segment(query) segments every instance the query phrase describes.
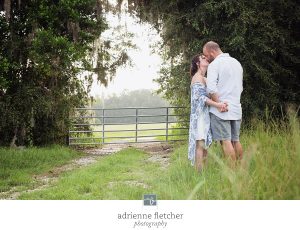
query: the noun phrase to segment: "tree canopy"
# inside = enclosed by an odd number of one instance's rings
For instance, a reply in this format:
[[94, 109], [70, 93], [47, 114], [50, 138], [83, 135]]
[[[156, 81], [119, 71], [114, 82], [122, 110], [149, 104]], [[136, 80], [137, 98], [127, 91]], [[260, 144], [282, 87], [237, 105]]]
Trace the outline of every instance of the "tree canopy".
[[[0, 0], [0, 145], [22, 145], [26, 144], [39, 145], [65, 142], [70, 121], [69, 116], [74, 108], [86, 105], [92, 81], [92, 75], [97, 74], [99, 81], [106, 85], [118, 66], [128, 62], [129, 58], [126, 52], [126, 46], [131, 47], [129, 32], [105, 41], [100, 36], [108, 27], [104, 13], [108, 11], [115, 13], [120, 10], [123, 0], [118, 0], [118, 6], [113, 8], [107, 0], [22, 0]], [[164, 94], [166, 98], [172, 105], [189, 106], [190, 85], [189, 70], [191, 58], [202, 50], [203, 45], [210, 40], [218, 42], [223, 50], [240, 61], [244, 68], [244, 91], [242, 97], [243, 114], [246, 119], [255, 116], [263, 116], [265, 108], [272, 109], [274, 117], [280, 115], [288, 104], [300, 105], [299, 51], [300, 5], [298, 1], [285, 0], [268, 1], [264, 0], [245, 1], [211, 0], [171, 0], [167, 1], [151, 0], [128, 0], [128, 11], [142, 21], [151, 23], [161, 34], [162, 42], [155, 49], [165, 59], [157, 81], [160, 85], [159, 92]], [[112, 52], [113, 46], [117, 47], [117, 52]]]
[[244, 90], [242, 98], [243, 115], [245, 119], [255, 116], [263, 116], [266, 108], [273, 111], [273, 116], [279, 116], [285, 109], [286, 105], [291, 104], [299, 106], [300, 98], [299, 58], [300, 48], [299, 37], [300, 33], [299, 28], [300, 7], [299, 2], [288, 0], [278, 0], [274, 1], [260, 0], [249, 1], [245, 0], [235, 1], [222, 0], [218, 1], [210, 0], [172, 0], [168, 1], [152, 0], [145, 0], [141, 1], [129, 0], [129, 9], [143, 21], [151, 23], [160, 33], [163, 41], [158, 48], [164, 57], [165, 64], [161, 69], [161, 74], [157, 81], [160, 85], [160, 90], [172, 104], [183, 106], [189, 105], [190, 80], [189, 73], [190, 61], [195, 54], [202, 52], [203, 45], [209, 40], [217, 41], [223, 50], [240, 61], [244, 69]]
[[88, 0], [32, 0], [28, 1], [14, 0], [0, 0], [0, 111], [1, 115], [0, 130], [0, 144], [22, 145], [26, 144], [41, 145], [53, 143], [64, 143], [70, 123], [69, 116], [73, 108], [86, 105], [88, 94], [92, 81], [92, 74], [98, 74], [98, 78], [103, 84], [107, 84], [107, 78], [110, 72], [114, 72], [117, 67], [129, 60], [125, 52], [119, 51], [112, 61], [109, 51], [111, 47], [110, 42], [101, 41], [100, 35], [108, 28], [104, 15], [105, 10], [109, 9], [108, 1]]

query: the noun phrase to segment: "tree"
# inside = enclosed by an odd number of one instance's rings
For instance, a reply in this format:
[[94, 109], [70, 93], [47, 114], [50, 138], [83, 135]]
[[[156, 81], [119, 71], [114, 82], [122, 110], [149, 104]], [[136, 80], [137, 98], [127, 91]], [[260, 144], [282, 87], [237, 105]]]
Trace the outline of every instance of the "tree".
[[[109, 47], [103, 40], [99, 49], [94, 49], [95, 41], [107, 27], [103, 12], [107, 6], [107, 1], [89, 0], [32, 0], [28, 1], [14, 0], [0, 0], [0, 111], [1, 115], [0, 132], [0, 145], [21, 145], [28, 144], [41, 145], [53, 143], [64, 143], [67, 135], [68, 128], [70, 124], [69, 115], [73, 112], [73, 108], [84, 106], [88, 99], [88, 93], [92, 80], [92, 74], [98, 74], [98, 79], [105, 84], [107, 80], [108, 72], [114, 70], [119, 65], [126, 62], [127, 58], [125, 54], [115, 57], [114, 61], [107, 55]], [[86, 73], [79, 76], [80, 71]], [[107, 66], [108, 61], [112, 64]]]
[[137, 15], [143, 21], [150, 22], [161, 34], [163, 42], [159, 48], [165, 59], [165, 64], [162, 68], [158, 82], [160, 86], [160, 90], [173, 105], [188, 106], [189, 102], [190, 83], [189, 72], [190, 61], [194, 55], [202, 51], [203, 45], [210, 40], [218, 42], [224, 52], [228, 52], [240, 61], [244, 69], [244, 91], [242, 97], [243, 115], [245, 119], [255, 116], [263, 116], [266, 107], [273, 110], [273, 116], [279, 116], [287, 104], [300, 105], [299, 55], [300, 48], [299, 37], [299, 27], [300, 7], [299, 2], [278, 0], [274, 2], [264, 0], [256, 1], [231, 1], [223, 0], [219, 1], [207, 0], [178, 0], [162, 1], [154, 0], [150, 1], [146, 0], [141, 1], [129, 0], [129, 7], [132, 13]]

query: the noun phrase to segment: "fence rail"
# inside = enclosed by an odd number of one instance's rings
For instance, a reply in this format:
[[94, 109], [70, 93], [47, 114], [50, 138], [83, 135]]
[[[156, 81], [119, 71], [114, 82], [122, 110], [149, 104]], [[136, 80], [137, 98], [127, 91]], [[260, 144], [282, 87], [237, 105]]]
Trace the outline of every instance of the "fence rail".
[[[75, 111], [75, 115], [71, 116], [72, 123], [72, 127], [69, 131], [69, 145], [89, 145], [108, 144], [131, 143], [162, 142], [185, 141], [187, 137], [187, 129], [181, 125], [188, 120], [185, 113], [174, 115], [174, 109], [183, 109], [186, 107], [177, 107], [171, 106], [169, 107], [130, 107], [106, 109], [98, 108], [77, 108]], [[152, 112], [152, 114], [143, 114], [142, 111]], [[130, 115], [124, 113], [124, 111], [130, 111]], [[156, 114], [158, 109], [163, 113]], [[183, 120], [177, 117], [187, 118]], [[163, 121], [156, 119], [163, 118]], [[125, 125], [125, 129], [120, 128]], [[106, 113], [114, 113], [112, 115]], [[153, 127], [147, 127], [147, 125], [151, 126]], [[145, 119], [142, 122], [141, 119]]]

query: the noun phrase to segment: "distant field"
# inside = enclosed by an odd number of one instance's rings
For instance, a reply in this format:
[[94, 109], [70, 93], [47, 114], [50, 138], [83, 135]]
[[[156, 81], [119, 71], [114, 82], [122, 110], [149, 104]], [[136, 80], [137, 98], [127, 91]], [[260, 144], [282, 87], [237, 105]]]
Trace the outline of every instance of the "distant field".
[[[131, 142], [135, 141], [136, 131], [135, 132], [136, 126], [135, 124], [128, 125], [127, 123], [123, 125], [105, 125], [104, 128], [105, 133], [104, 134], [105, 142], [114, 142], [127, 141]], [[162, 140], [160, 141], [166, 140], [166, 124], [162, 123], [156, 123], [152, 124], [138, 124], [137, 129], [138, 129], [137, 133], [138, 141], [152, 140]], [[103, 126], [92, 126], [93, 134], [89, 134], [85, 133], [78, 135], [79, 140], [72, 140], [72, 143], [97, 143], [102, 144], [102, 132]], [[183, 139], [185, 136], [169, 136], [167, 140], [176, 140]], [[180, 134], [178, 130], [168, 130], [168, 135], [176, 135]], [[173, 123], [168, 125], [168, 129], [171, 128], [176, 128], [176, 124]], [[72, 137], [75, 137], [74, 133]]]

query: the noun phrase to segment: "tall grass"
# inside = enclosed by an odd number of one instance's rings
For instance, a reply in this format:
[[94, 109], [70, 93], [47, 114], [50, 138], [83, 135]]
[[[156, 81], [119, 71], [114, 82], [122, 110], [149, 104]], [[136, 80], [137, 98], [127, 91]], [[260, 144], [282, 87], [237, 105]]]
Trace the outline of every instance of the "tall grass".
[[222, 157], [220, 147], [216, 144], [210, 149], [206, 167], [201, 175], [195, 172], [186, 159], [187, 146], [183, 146], [176, 151], [173, 156], [173, 162], [168, 172], [161, 182], [158, 188], [161, 192], [164, 199], [269, 199], [300, 199], [300, 139], [299, 120], [291, 116], [289, 124], [272, 122], [267, 124], [258, 120], [255, 122], [254, 126], [244, 132], [241, 138], [245, 151], [243, 160], [234, 168], [230, 167], [226, 160]]

